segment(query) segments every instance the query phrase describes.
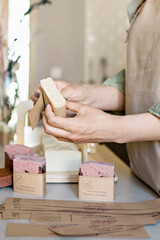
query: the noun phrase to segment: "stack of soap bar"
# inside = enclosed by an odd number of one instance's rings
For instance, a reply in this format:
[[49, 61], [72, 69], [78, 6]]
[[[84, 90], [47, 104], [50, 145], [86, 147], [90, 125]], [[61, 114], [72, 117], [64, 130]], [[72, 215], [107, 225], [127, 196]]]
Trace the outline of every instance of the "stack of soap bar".
[[79, 198], [81, 199], [109, 201], [113, 201], [114, 199], [114, 164], [100, 162], [96, 162], [93, 161], [89, 162], [85, 162], [80, 165], [79, 174], [79, 191], [78, 189]]
[[0, 169], [0, 188], [10, 186], [12, 186], [12, 174], [10, 170], [11, 169], [2, 168], [4, 169]]
[[85, 162], [80, 165], [80, 175], [94, 177], [114, 177], [114, 164], [106, 163], [102, 162], [88, 161], [90, 162]]
[[29, 154], [33, 154], [33, 149], [32, 147], [28, 147], [23, 145], [15, 144], [11, 145], [5, 145], [4, 152], [5, 150], [5, 168], [9, 168], [12, 172], [13, 170], [13, 160], [15, 155], [18, 154], [22, 154], [24, 155]]
[[13, 161], [13, 184], [14, 190], [15, 192], [29, 195], [38, 196], [44, 196], [46, 191], [46, 162], [44, 157], [37, 156], [29, 154], [27, 155], [15, 155]]

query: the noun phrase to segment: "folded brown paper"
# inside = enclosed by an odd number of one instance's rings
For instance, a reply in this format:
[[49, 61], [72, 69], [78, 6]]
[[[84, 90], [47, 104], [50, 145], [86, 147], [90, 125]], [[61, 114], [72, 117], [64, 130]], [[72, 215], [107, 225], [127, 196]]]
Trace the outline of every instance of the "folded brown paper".
[[8, 223], [7, 226], [6, 232], [6, 236], [26, 237], [53, 237], [58, 236], [49, 228], [52, 226], [44, 225], [36, 225], [26, 224], [12, 223]]
[[25, 194], [33, 196], [37, 196], [41, 197], [45, 195], [46, 193], [46, 173], [40, 174], [23, 173], [17, 172], [13, 172], [13, 183], [14, 181], [13, 188], [14, 192], [21, 193], [21, 194]]
[[[150, 224], [155, 224], [159, 220], [160, 204], [160, 199], [156, 199], [144, 202], [129, 203], [103, 202], [62, 201], [54, 200], [15, 198], [7, 198], [0, 207], [3, 219], [23, 219], [30, 218], [30, 222], [39, 224], [38, 225], [24, 224], [8, 224], [6, 232], [7, 236], [42, 236], [46, 237], [59, 235], [64, 236], [83, 236], [119, 238], [125, 239], [126, 238], [143, 238], [147, 239], [149, 236], [142, 226]], [[45, 233], [41, 234], [43, 228]]]
[[3, 219], [3, 214], [2, 216], [3, 209], [3, 205], [0, 205], [0, 220]]
[[23, 209], [28, 210], [26, 209], [31, 210], [32, 209], [40, 211], [40, 210], [44, 210], [48, 209], [48, 211], [54, 210], [57, 211], [61, 210], [66, 212], [72, 210], [84, 212], [100, 213], [119, 214], [123, 215], [124, 212], [131, 215], [141, 214], [143, 215], [152, 214], [152, 215], [158, 212], [160, 212], [160, 199], [156, 199], [148, 201], [140, 202], [97, 202], [79, 201], [75, 201], [53, 200], [35, 199], [21, 198], [6, 198], [4, 202], [5, 208], [8, 209], [17, 210], [18, 206], [22, 211]]
[[37, 125], [39, 121], [41, 118], [41, 113], [44, 109], [45, 108], [45, 104], [44, 102], [42, 93], [41, 93], [39, 98], [37, 102], [33, 108], [30, 112], [29, 114], [29, 118], [32, 129], [33, 131], [34, 129]]
[[3, 220], [10, 220], [25, 219], [30, 219], [32, 214], [32, 213], [21, 212], [6, 210], [3, 212]]
[[114, 178], [110, 177], [95, 177], [83, 176], [79, 176], [78, 193], [78, 197], [81, 199], [95, 200], [104, 201], [113, 201], [114, 199]]
[[98, 237], [125, 238], [142, 238], [146, 239], [150, 237], [149, 236], [147, 232], [145, 231], [143, 227], [135, 226], [117, 226], [113, 228], [108, 228], [107, 226], [104, 230], [100, 229], [100, 226], [90, 226], [82, 224], [83, 225], [65, 226], [61, 226], [39, 225], [26, 224], [12, 223], [8, 223], [7, 226], [6, 232], [6, 236], [25, 237], [58, 237], [58, 235], [65, 236], [79, 236]]
[[42, 212], [37, 212], [32, 214], [31, 213], [30, 222], [31, 223], [37, 223], [56, 224], [86, 224], [88, 225], [95, 224], [111, 226], [114, 226], [118, 224], [121, 225], [129, 225], [127, 226], [136, 225], [141, 225], [156, 224], [156, 219], [151, 216], [145, 216], [141, 215], [137, 217], [137, 215], [120, 215], [94, 214], [90, 214], [74, 212], [70, 213], [58, 212], [48, 212], [40, 213]]
[[[123, 238], [124, 236], [124, 232], [126, 236], [128, 231], [136, 230], [137, 231], [141, 229], [140, 233], [139, 231], [139, 236], [135, 236], [133, 231], [132, 237], [130, 231], [130, 237], [134, 238], [138, 237], [139, 238], [149, 238], [149, 236], [147, 232], [140, 226], [125, 226], [119, 225], [111, 227], [98, 225], [94, 225], [80, 224], [82, 225], [76, 224], [78, 225], [67, 226], [63, 226], [53, 227], [49, 228], [54, 231], [57, 235], [66, 236], [91, 236], [105, 234], [107, 238], [108, 237], [110, 236], [114, 237], [115, 235], [119, 237], [121, 235]], [[138, 232], [135, 234], [138, 235]]]

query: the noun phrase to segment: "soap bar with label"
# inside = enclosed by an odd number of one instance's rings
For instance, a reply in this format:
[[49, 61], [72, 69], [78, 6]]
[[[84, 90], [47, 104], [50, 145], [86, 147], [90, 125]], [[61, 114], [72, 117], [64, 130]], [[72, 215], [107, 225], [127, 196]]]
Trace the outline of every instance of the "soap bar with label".
[[13, 182], [13, 177], [11, 172], [10, 169], [4, 168], [2, 169], [0, 169], [0, 188], [10, 186], [12, 186]]
[[45, 195], [46, 191], [46, 161], [44, 157], [37, 156], [29, 154], [27, 155], [15, 155], [13, 161], [13, 190], [18, 193], [25, 194], [33, 196], [37, 196], [41, 197]]
[[101, 162], [89, 161], [91, 162], [85, 162], [80, 165], [80, 175], [94, 177], [113, 177], [114, 175], [114, 164], [107, 163]]
[[5, 168], [9, 168], [12, 172], [13, 170], [13, 159], [16, 154], [22, 154], [24, 155], [29, 154], [33, 154], [33, 149], [32, 147], [28, 147], [23, 145], [15, 144], [11, 144], [13, 145], [5, 145], [4, 152], [5, 150]]
[[13, 171], [16, 172], [21, 172], [37, 174], [42, 174], [46, 172], [46, 162], [44, 157], [37, 156], [29, 154], [27, 155], [15, 155], [14, 159], [13, 160]]
[[42, 87], [43, 96], [45, 103], [46, 104], [50, 103], [52, 107], [55, 114], [55, 115], [65, 117], [66, 115], [66, 101], [65, 99], [59, 90], [56, 86], [52, 78], [47, 78], [40, 81], [41, 89]]

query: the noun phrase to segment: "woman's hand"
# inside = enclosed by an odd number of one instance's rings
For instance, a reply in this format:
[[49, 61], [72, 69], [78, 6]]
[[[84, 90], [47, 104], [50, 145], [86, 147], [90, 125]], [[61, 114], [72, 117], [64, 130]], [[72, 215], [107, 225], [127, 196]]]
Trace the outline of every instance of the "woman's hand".
[[61, 93], [64, 97], [66, 99], [69, 101], [82, 103], [84, 104], [86, 100], [87, 96], [87, 88], [83, 86], [79, 85], [72, 84], [67, 82], [61, 81], [54, 81], [57, 87]]
[[60, 140], [72, 142], [76, 143], [95, 142], [111, 142], [116, 141], [118, 132], [117, 129], [117, 117], [103, 112], [103, 111], [96, 109], [90, 107], [82, 104], [67, 101], [66, 105], [68, 110], [76, 113], [76, 116], [73, 118], [66, 118], [55, 116], [50, 105], [47, 105], [46, 109], [43, 115], [43, 120], [44, 128], [46, 133], [54, 136]]
[[[67, 82], [63, 81], [54, 81], [57, 87], [64, 97], [69, 101], [75, 102], [88, 105], [94, 108], [95, 108], [108, 111], [124, 111], [125, 106], [124, 101], [125, 103], [125, 98], [123, 93], [119, 90], [112, 86], [87, 87], [85, 86], [71, 84]], [[33, 100], [34, 104], [37, 102], [41, 90], [40, 85], [38, 85], [33, 94], [31, 98]]]
[[[56, 86], [64, 97], [66, 99], [70, 101], [82, 103], [85, 103], [87, 98], [87, 88], [83, 86], [71, 84], [67, 82], [63, 81], [57, 81], [59, 80], [53, 82], [57, 85]], [[32, 101], [33, 99], [34, 104], [36, 103], [40, 95], [41, 89], [40, 85], [38, 85], [35, 90], [31, 97]]]

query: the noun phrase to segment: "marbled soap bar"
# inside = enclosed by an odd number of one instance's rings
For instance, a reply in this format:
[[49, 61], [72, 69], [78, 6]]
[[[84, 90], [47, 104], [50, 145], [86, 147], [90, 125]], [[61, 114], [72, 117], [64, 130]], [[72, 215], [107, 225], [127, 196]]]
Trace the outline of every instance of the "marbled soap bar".
[[13, 177], [11, 172], [10, 169], [4, 168], [2, 169], [0, 169], [0, 188], [10, 186], [12, 186], [13, 182]]
[[15, 155], [14, 159], [13, 160], [13, 171], [16, 172], [21, 172], [36, 174], [42, 174], [46, 172], [46, 161], [44, 157], [37, 156], [29, 154], [27, 155]]
[[113, 177], [114, 175], [114, 164], [107, 163], [101, 162], [89, 161], [91, 162], [85, 162], [80, 165], [80, 175], [92, 177]]
[[16, 154], [22, 154], [24, 155], [29, 154], [33, 154], [33, 149], [32, 147], [28, 147], [23, 145], [15, 144], [11, 145], [5, 145], [4, 152], [5, 150], [5, 168], [9, 168], [12, 172], [13, 170], [13, 159]]

